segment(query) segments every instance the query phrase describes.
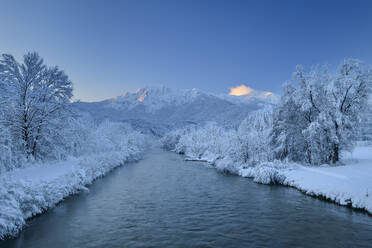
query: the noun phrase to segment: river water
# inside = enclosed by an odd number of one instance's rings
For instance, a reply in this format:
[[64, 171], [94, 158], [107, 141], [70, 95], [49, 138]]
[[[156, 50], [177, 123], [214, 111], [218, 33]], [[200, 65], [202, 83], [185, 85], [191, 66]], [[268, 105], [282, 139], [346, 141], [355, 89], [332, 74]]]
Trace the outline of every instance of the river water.
[[105, 177], [96, 181], [89, 187], [89, 191], [70, 197], [54, 208], [41, 215], [30, 220], [25, 228], [16, 239], [0, 242], [0, 247], [52, 247], [225, 247], [372, 247], [372, 217], [360, 212], [306, 196], [294, 189], [280, 186], [271, 186], [256, 184], [249, 179], [219, 173], [213, 168], [203, 163], [183, 161], [182, 156], [155, 148], [148, 152], [144, 159], [136, 163], [131, 163], [117, 169]]

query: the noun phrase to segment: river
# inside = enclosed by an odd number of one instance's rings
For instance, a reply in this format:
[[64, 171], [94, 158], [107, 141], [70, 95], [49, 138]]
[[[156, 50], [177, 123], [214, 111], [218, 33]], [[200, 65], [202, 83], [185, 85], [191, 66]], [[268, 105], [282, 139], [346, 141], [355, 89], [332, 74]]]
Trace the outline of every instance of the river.
[[180, 155], [154, 148], [141, 161], [128, 164], [115, 170], [105, 177], [96, 181], [89, 187], [89, 191], [70, 197], [49, 211], [28, 221], [27, 225], [17, 238], [0, 242], [0, 247], [52, 247], [209, 247], [368, 247], [372, 247], [372, 218], [366, 214], [307, 196], [294, 189], [281, 186], [272, 186], [256, 184], [250, 179], [220, 173], [204, 163], [184, 161]]

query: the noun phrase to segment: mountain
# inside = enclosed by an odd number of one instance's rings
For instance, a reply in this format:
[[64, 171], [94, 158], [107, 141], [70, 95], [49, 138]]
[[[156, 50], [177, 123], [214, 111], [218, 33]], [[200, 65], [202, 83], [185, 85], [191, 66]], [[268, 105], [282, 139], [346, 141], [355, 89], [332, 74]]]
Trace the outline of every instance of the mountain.
[[135, 108], [139, 106], [143, 106], [147, 111], [152, 113], [162, 108], [170, 105], [173, 106], [179, 106], [191, 102], [197, 98], [200, 94], [199, 90], [194, 89], [190, 90], [177, 90], [169, 88], [162, 86], [158, 87], [152, 87], [140, 88], [134, 93], [127, 92], [122, 95], [103, 101], [104, 102], [110, 103], [112, 108], [127, 109], [131, 109]]
[[134, 93], [127, 92], [119, 96], [99, 102], [75, 102], [74, 105], [79, 111], [88, 112], [92, 117], [98, 121], [106, 119], [130, 123], [134, 128], [150, 134], [161, 135], [170, 130], [192, 124], [201, 124], [210, 121], [214, 121], [227, 127], [231, 127], [235, 126], [239, 123], [251, 112], [267, 106], [273, 106], [277, 97], [271, 94], [266, 97], [262, 97], [262, 95], [243, 95], [239, 96], [227, 95], [220, 95], [202, 92], [196, 89], [181, 90], [169, 88], [163, 86], [159, 87], [148, 87], [139, 89]]

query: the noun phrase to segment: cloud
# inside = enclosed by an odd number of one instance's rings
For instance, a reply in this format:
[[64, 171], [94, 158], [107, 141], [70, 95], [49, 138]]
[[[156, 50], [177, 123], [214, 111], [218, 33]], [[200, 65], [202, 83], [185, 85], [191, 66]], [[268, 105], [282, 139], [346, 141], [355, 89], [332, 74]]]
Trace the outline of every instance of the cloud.
[[273, 94], [272, 92], [267, 92], [263, 95], [266, 97], [267, 97]]
[[230, 89], [229, 95], [233, 95], [238, 96], [247, 95], [253, 92], [253, 89], [252, 88], [245, 85], [242, 85], [238, 86], [231, 88]]

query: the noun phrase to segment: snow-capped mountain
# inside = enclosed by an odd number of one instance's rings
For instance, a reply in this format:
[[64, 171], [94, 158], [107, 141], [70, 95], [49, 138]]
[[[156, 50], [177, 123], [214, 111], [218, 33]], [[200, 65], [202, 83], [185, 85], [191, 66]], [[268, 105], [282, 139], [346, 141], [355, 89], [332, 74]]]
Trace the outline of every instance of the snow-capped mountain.
[[105, 119], [117, 121], [129, 122], [137, 129], [159, 135], [173, 128], [180, 127], [190, 124], [199, 124], [210, 121], [214, 121], [227, 126], [235, 126], [251, 112], [273, 104], [273, 93], [266, 97], [263, 97], [252, 94], [251, 96], [247, 95], [236, 96], [232, 95], [220, 95], [202, 92], [196, 89], [179, 90], [161, 86], [159, 87], [148, 87], [139, 89], [133, 93], [127, 92], [119, 96], [99, 102], [77, 102], [73, 104], [81, 111], [90, 113], [97, 121]]
[[173, 106], [177, 106], [191, 102], [200, 95], [199, 91], [195, 89], [187, 90], [177, 90], [161, 86], [159, 87], [147, 87], [138, 89], [135, 93], [126, 92], [121, 95], [105, 101], [110, 102], [113, 108], [124, 109], [132, 109], [138, 106], [144, 106], [148, 112], [153, 112], [169, 105]]

